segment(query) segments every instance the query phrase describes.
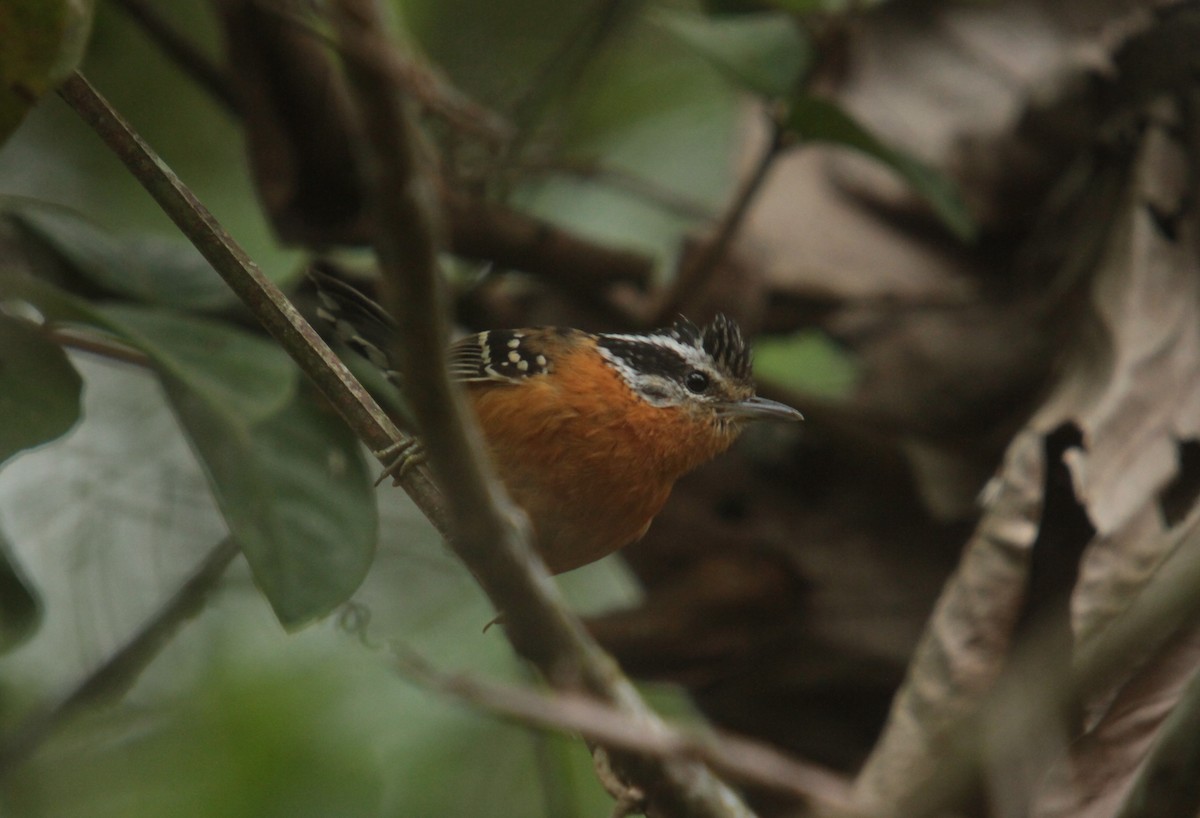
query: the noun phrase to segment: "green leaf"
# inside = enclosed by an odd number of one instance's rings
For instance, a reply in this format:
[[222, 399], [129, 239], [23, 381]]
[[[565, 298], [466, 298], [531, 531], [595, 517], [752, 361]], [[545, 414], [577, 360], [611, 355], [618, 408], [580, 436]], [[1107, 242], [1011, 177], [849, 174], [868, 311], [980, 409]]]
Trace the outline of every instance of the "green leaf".
[[168, 311], [130, 305], [110, 305], [96, 309], [111, 328], [149, 355], [160, 373], [170, 401], [207, 474], [217, 504], [251, 565], [256, 580], [285, 627], [298, 627], [331, 611], [357, 588], [372, 560], [377, 525], [370, 482], [353, 436], [342, 424], [317, 414], [311, 404], [296, 398], [298, 370], [275, 344], [222, 324]]
[[18, 126], [33, 103], [41, 96], [56, 87], [73, 71], [82, 58], [90, 31], [93, 8], [92, 0], [5, 0], [0, 6], [0, 142], [6, 139]]
[[115, 304], [96, 307], [94, 311], [106, 327], [148, 355], [161, 373], [177, 380], [212, 406], [236, 416], [248, 425], [278, 412], [295, 394], [299, 374], [295, 365], [279, 347], [270, 341], [223, 323], [156, 308]]
[[192, 310], [210, 310], [227, 308], [236, 303], [236, 298], [199, 252], [187, 242], [152, 236], [118, 239], [72, 210], [53, 204], [25, 199], [14, 199], [4, 203], [11, 218], [63, 260], [79, 276], [105, 290], [137, 301]]
[[370, 564], [376, 539], [377, 522], [371, 482], [354, 437], [340, 422], [324, 416], [297, 395], [298, 370], [278, 347], [239, 329], [210, 320], [149, 307], [116, 304], [95, 307], [40, 280], [17, 278], [6, 280], [5, 290], [30, 302], [50, 319], [97, 326], [145, 353], [160, 376], [168, 397], [204, 469], [218, 506], [247, 557], [258, 583], [285, 627], [298, 627], [331, 611], [356, 589]]
[[372, 560], [377, 534], [377, 520], [371, 482], [354, 437], [338, 420], [319, 414], [309, 401], [295, 400], [282, 412], [250, 428], [228, 412], [201, 399], [198, 393], [170, 377], [164, 379], [168, 397], [207, 473], [216, 501], [248, 560], [258, 583], [285, 627], [296, 628], [326, 614], [347, 599], [360, 584]]
[[796, 88], [812, 62], [811, 46], [806, 36], [789, 15], [782, 13], [741, 14], [721, 17], [714, 17], [662, 11], [653, 18], [657, 23], [698, 54], [708, 61], [737, 85], [769, 99], [785, 97]]
[[841, 108], [829, 101], [806, 95], [801, 95], [790, 100], [790, 109], [784, 125], [787, 131], [805, 140], [828, 142], [852, 148], [882, 161], [909, 183], [915, 191], [927, 201], [946, 226], [963, 241], [974, 239], [977, 229], [956, 187], [949, 179], [910, 155], [885, 144]]
[[785, 387], [832, 398], [846, 397], [858, 381], [858, 368], [852, 357], [822, 333], [808, 331], [787, 337], [757, 339], [754, 349], [754, 369], [757, 377], [768, 379]]
[[100, 329], [144, 353], [160, 375], [195, 393], [197, 397], [247, 427], [278, 412], [294, 398], [300, 372], [287, 355], [272, 342], [226, 323], [158, 308], [127, 304], [94, 305], [43, 280], [5, 273], [0, 268], [0, 292], [29, 302], [49, 321], [88, 326]]
[[44, 337], [35, 325], [0, 314], [0, 463], [17, 452], [55, 439], [64, 434], [73, 426], [80, 416], [81, 379], [61, 348]]
[[0, 653], [10, 650], [26, 640], [36, 629], [41, 619], [42, 609], [40, 601], [24, 578], [13, 557], [11, 545], [0, 531]]

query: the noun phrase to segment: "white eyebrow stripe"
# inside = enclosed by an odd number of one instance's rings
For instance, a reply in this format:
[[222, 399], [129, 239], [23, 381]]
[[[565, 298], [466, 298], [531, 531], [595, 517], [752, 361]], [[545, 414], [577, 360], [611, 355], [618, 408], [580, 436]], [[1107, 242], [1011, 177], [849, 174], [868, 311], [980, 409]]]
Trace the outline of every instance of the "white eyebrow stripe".
[[609, 334], [605, 333], [598, 336], [602, 339], [608, 339], [635, 344], [647, 344], [671, 350], [677, 354], [685, 361], [703, 363], [709, 356], [701, 347], [684, 343], [672, 337], [661, 335], [641, 335]]

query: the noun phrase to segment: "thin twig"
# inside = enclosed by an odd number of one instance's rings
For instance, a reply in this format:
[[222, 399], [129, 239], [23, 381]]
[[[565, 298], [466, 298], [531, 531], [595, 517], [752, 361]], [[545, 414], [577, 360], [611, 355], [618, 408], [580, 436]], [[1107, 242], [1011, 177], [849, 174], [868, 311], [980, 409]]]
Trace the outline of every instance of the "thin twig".
[[844, 810], [850, 806], [850, 782], [831, 771], [793, 759], [764, 744], [720, 731], [698, 732], [672, 727], [650, 732], [643, 723], [608, 705], [575, 693], [542, 694], [529, 689], [490, 682], [465, 675], [439, 672], [415, 653], [395, 647], [398, 671], [415, 683], [478, 709], [528, 725], [578, 733], [600, 744], [663, 758], [696, 758], [732, 780], [764, 788], [820, 806]]
[[[503, 116], [475, 101], [453, 85], [444, 75], [430, 64], [397, 52], [383, 36], [364, 37], [355, 57], [374, 62], [376, 69], [386, 73], [399, 90], [413, 98], [423, 110], [442, 120], [455, 129], [493, 145], [504, 145], [514, 138], [517, 130]], [[340, 43], [298, 13], [268, 0], [253, 0], [258, 7], [301, 29], [311, 36], [335, 50], [340, 50]]]
[[240, 103], [230, 84], [226, 73], [169, 24], [147, 3], [142, 0], [114, 0], [115, 4], [142, 28], [152, 41], [198, 84], [230, 112], [236, 114], [240, 109]]
[[92, 354], [103, 358], [148, 368], [151, 364], [150, 358], [142, 352], [118, 341], [92, 334], [83, 334], [71, 328], [50, 326], [46, 328], [46, 336], [56, 344]]
[[119, 699], [137, 680], [144, 670], [185, 623], [199, 614], [229, 565], [240, 552], [240, 545], [230, 537], [215, 546], [191, 576], [162, 608], [123, 646], [112, 654], [54, 706], [28, 717], [0, 743], [0, 778], [6, 776], [30, 756], [42, 742], [67, 721], [86, 708], [107, 701]]
[[644, 288], [649, 284], [655, 266], [653, 258], [636, 251], [613, 247], [593, 241], [563, 228], [500, 203], [444, 190], [442, 200], [452, 252], [467, 258], [491, 261], [500, 266], [527, 271], [555, 284], [565, 291], [580, 294], [590, 302], [604, 289], [616, 283], [625, 283]]
[[[374, 451], [381, 452], [406, 439], [275, 284], [269, 280], [213, 216], [78, 71], [59, 88], [60, 95], [91, 126], [221, 276], [265, 328], [308, 375], [356, 434]], [[420, 469], [408, 471], [401, 486], [439, 530], [445, 529], [437, 489]]]
[[[381, 290], [384, 302], [406, 333], [398, 351], [406, 376], [406, 385], [428, 458], [441, 485], [454, 488], [447, 496], [452, 546], [504, 617], [506, 632], [517, 651], [534, 663], [554, 686], [566, 690], [585, 691], [621, 708], [652, 732], [663, 728], [612, 659], [593, 640], [566, 605], [516, 521], [523, 519], [481, 469], [481, 436], [446, 374], [443, 345], [445, 317], [436, 256], [440, 247], [432, 190], [415, 143], [418, 138], [409, 110], [374, 61], [355, 59], [359, 39], [377, 37], [383, 29], [375, 0], [339, 0], [335, 17], [364, 128], [364, 175], [374, 208], [375, 246], [382, 273]], [[664, 760], [623, 753], [618, 772], [649, 795], [651, 814], [704, 816], [711, 818], [751, 815], [737, 796], [700, 764], [675, 758]]]
[[[591, 301], [603, 289], [615, 283], [630, 283], [645, 289], [654, 273], [655, 260], [647, 255], [594, 241], [499, 203], [472, 198], [447, 189], [440, 192], [452, 251], [467, 258], [487, 260], [503, 268], [518, 269], [538, 276]], [[364, 56], [388, 74], [399, 89], [416, 97], [430, 112], [445, 119], [452, 126], [468, 131], [491, 143], [511, 140], [514, 127], [498, 114], [469, 99], [432, 68], [402, 56], [378, 38], [363, 45]], [[198, 79], [201, 85], [226, 100], [235, 98], [229, 87], [215, 87], [203, 78], [204, 70], [193, 71], [179, 49], [158, 37], [162, 25], [145, 27], [170, 57], [180, 60], [182, 67]], [[359, 222], [344, 227], [336, 235], [322, 238], [335, 243], [353, 244], [370, 242], [371, 225]], [[327, 45], [330, 37], [304, 20], [280, 8], [277, 2], [261, 2], [255, 4], [298, 26]], [[117, 0], [133, 9], [146, 10], [139, 0]]]
[[557, 92], [566, 93], [577, 84], [588, 66], [616, 27], [629, 4], [629, 0], [598, 0], [597, 6], [578, 27], [543, 64], [532, 79], [525, 84], [525, 92], [512, 104], [513, 118], [527, 134], [547, 102]]
[[744, 181], [719, 222], [711, 238], [695, 260], [682, 266], [656, 313], [654, 324], [666, 324], [674, 320], [689, 295], [703, 291], [722, 262], [742, 225], [751, 204], [761, 188], [785, 144], [785, 131], [776, 118], [772, 116], [770, 138], [751, 173]]

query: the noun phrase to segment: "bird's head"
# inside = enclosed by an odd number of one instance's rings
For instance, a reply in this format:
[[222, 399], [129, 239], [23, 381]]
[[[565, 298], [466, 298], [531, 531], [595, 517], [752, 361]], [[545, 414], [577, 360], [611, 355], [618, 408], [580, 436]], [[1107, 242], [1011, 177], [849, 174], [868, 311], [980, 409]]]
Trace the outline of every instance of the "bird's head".
[[652, 406], [680, 408], [698, 420], [708, 421], [723, 431], [737, 432], [745, 422], [757, 420], [803, 420], [800, 412], [784, 404], [756, 396], [752, 373], [751, 356], [736, 322], [720, 314], [703, 329], [683, 318], [670, 327], [638, 334], [600, 334], [597, 339], [597, 347], [635, 394]]

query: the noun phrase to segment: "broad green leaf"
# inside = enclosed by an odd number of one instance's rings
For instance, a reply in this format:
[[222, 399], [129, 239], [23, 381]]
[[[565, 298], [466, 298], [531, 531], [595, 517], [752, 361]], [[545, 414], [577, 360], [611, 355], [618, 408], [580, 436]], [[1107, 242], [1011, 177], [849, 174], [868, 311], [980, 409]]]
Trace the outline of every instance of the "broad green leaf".
[[0, 653], [10, 650], [28, 638], [36, 629], [41, 619], [41, 603], [23, 576], [13, 557], [11, 545], [0, 531]]
[[24, 199], [3, 202], [13, 219], [63, 260], [76, 274], [106, 290], [139, 301], [191, 310], [225, 309], [236, 302], [236, 298], [207, 262], [191, 244], [158, 236], [118, 239], [70, 209], [52, 204]]
[[144, 352], [159, 374], [170, 401], [208, 477], [217, 504], [244, 551], [259, 584], [285, 627], [296, 627], [325, 614], [346, 599], [361, 582], [373, 555], [377, 524], [370, 482], [355, 439], [343, 425], [318, 414], [313, 406], [297, 397], [298, 370], [282, 351], [269, 342], [218, 322], [148, 307], [113, 304], [95, 307], [42, 281], [18, 278], [6, 282], [6, 289], [34, 305], [50, 319], [99, 327]]
[[250, 427], [219, 406], [208, 403], [186, 385], [168, 376], [164, 380], [168, 396], [208, 475], [216, 501], [251, 566], [256, 580], [284, 625], [293, 629], [324, 615], [346, 600], [361, 582], [371, 562], [377, 534], [377, 520], [371, 483], [354, 437], [338, 420], [320, 414], [310, 402], [297, 399], [281, 412]]
[[0, 303], [10, 299], [27, 302], [34, 307], [48, 321], [89, 325], [98, 325], [102, 320], [93, 310], [89, 303], [40, 278], [32, 277], [13, 267], [0, 262]]
[[356, 589], [369, 566], [374, 547], [376, 521], [370, 485], [353, 437], [342, 425], [317, 415], [311, 405], [296, 399], [297, 369], [281, 350], [269, 342], [215, 322], [144, 307], [110, 305], [96, 309], [112, 329], [150, 355], [160, 373], [169, 398], [205, 470], [218, 506], [246, 555], [257, 581], [285, 627], [298, 627], [329, 612]]
[[0, 142], [6, 139], [18, 126], [28, 110], [39, 97], [56, 87], [73, 71], [82, 58], [90, 31], [93, 9], [92, 0], [6, 0], [0, 4]]
[[103, 325], [150, 356], [160, 372], [177, 380], [212, 406], [252, 424], [277, 412], [293, 397], [298, 380], [298, 370], [288, 356], [273, 343], [226, 324], [170, 311], [138, 306], [113, 304], [96, 307], [94, 312], [104, 320]]
[[38, 279], [0, 274], [4, 294], [27, 300], [50, 321], [89, 326], [110, 334], [144, 353], [161, 375], [173, 377], [212, 405], [239, 418], [244, 424], [252, 424], [275, 413], [290, 401], [297, 387], [299, 372], [291, 360], [273, 343], [229, 324], [163, 309], [126, 304], [95, 305]]
[[654, 17], [656, 22], [690, 48], [707, 60], [737, 85], [769, 99], [784, 97], [793, 92], [812, 63], [811, 46], [803, 32], [789, 15], [782, 13], [744, 14], [716, 17], [662, 11]]
[[915, 191], [927, 201], [946, 226], [965, 242], [974, 239], [976, 227], [954, 184], [947, 178], [910, 155], [885, 144], [841, 108], [829, 101], [806, 95], [801, 95], [790, 100], [790, 108], [785, 124], [787, 130], [804, 140], [828, 142], [856, 149], [885, 163], [910, 184]]
[[844, 397], [852, 390], [858, 380], [858, 369], [852, 358], [823, 334], [814, 332], [803, 332], [795, 335], [781, 338], [766, 338], [757, 340], [754, 349], [754, 369], [756, 377], [770, 380], [785, 387], [832, 398]]
[[0, 314], [0, 463], [17, 452], [52, 440], [66, 433], [79, 418], [82, 380], [61, 348], [44, 337], [35, 325]]

